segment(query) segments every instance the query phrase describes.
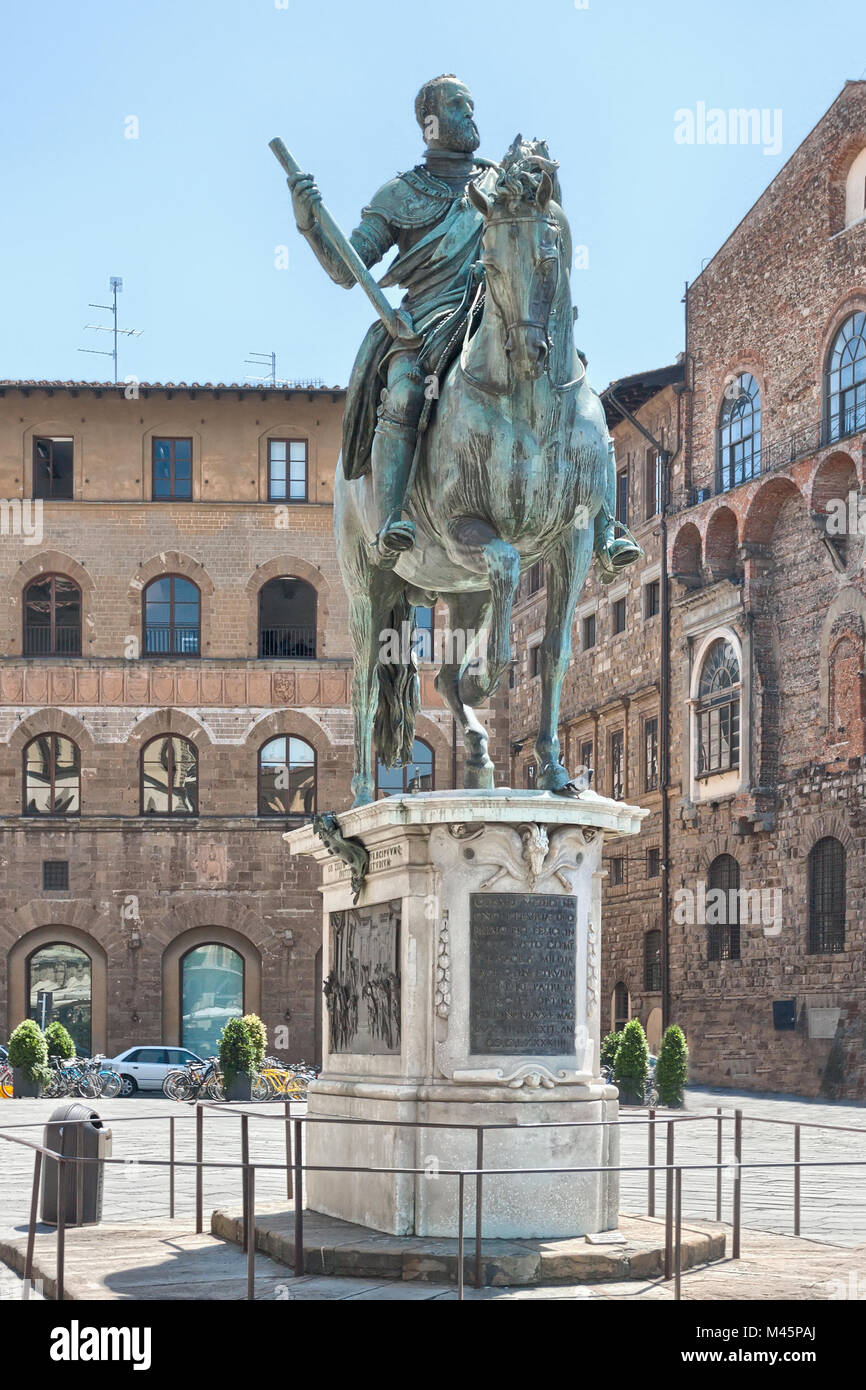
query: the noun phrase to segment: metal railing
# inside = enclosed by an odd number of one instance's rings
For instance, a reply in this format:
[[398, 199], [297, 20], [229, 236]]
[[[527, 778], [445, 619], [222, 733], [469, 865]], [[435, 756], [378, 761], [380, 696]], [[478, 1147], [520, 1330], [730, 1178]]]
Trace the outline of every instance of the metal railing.
[[314, 627], [279, 626], [261, 628], [259, 635], [259, 656], [263, 657], [311, 660], [316, 657], [316, 631]]
[[200, 631], [198, 626], [192, 626], [148, 623], [145, 627], [144, 636], [144, 655], [157, 655], [178, 656], [199, 654], [200, 644]]
[[81, 624], [56, 625], [52, 632], [50, 625], [26, 624], [24, 630], [24, 645], [23, 656], [60, 655], [81, 656]]
[[[255, 1201], [257, 1172], [286, 1172], [286, 1199], [295, 1197], [293, 1259], [295, 1278], [305, 1274], [303, 1189], [304, 1173], [317, 1172], [429, 1177], [429, 1168], [309, 1164], [304, 1162], [304, 1126], [312, 1124], [357, 1125], [471, 1132], [475, 1135], [475, 1164], [470, 1167], [438, 1169], [438, 1177], [455, 1179], [457, 1187], [457, 1243], [456, 1280], [458, 1301], [464, 1299], [466, 1265], [465, 1200], [467, 1179], [474, 1186], [474, 1287], [483, 1287], [483, 1183], [492, 1177], [547, 1176], [604, 1173], [647, 1173], [647, 1216], [656, 1220], [656, 1183], [663, 1174], [665, 1187], [663, 1282], [673, 1283], [674, 1299], [681, 1299], [684, 1173], [716, 1172], [716, 1222], [723, 1224], [723, 1173], [733, 1170], [731, 1209], [732, 1259], [740, 1259], [744, 1172], [793, 1169], [793, 1235], [800, 1236], [803, 1168], [866, 1168], [866, 1159], [801, 1159], [802, 1129], [866, 1134], [866, 1128], [743, 1114], [740, 1109], [726, 1115], [721, 1106], [712, 1114], [658, 1116], [652, 1108], [646, 1116], [600, 1121], [545, 1121], [516, 1126], [513, 1122], [470, 1124], [418, 1121], [371, 1120], [343, 1117], [292, 1115], [289, 1101], [263, 1101], [240, 1113], [225, 1102], [195, 1102], [195, 1159], [179, 1159], [176, 1154], [176, 1116], [112, 1116], [111, 1125], [165, 1120], [169, 1126], [168, 1158], [135, 1158], [136, 1165], [168, 1168], [170, 1219], [176, 1218], [176, 1169], [195, 1169], [195, 1232], [201, 1235], [204, 1227], [204, 1173], [206, 1169], [238, 1170], [241, 1181], [242, 1215], [242, 1250], [247, 1256], [247, 1300], [255, 1299]], [[484, 1164], [484, 1138], [487, 1131], [621, 1127], [647, 1126], [647, 1164], [585, 1165], [564, 1167], [490, 1168]], [[75, 1173], [76, 1224], [82, 1224], [85, 1163], [126, 1166], [129, 1159], [83, 1156], [80, 1126], [90, 1119], [62, 1123], [79, 1126], [75, 1155], [64, 1155], [9, 1131], [43, 1126], [37, 1121], [0, 1128], [0, 1139], [33, 1151], [34, 1167], [24, 1266], [23, 1298], [28, 1298], [32, 1284], [40, 1181], [45, 1157], [57, 1163], [57, 1206], [55, 1300], [64, 1298], [66, 1223], [63, 1195], [69, 1190], [68, 1167]], [[793, 1157], [787, 1160], [743, 1160], [743, 1121], [783, 1126], [793, 1129]], [[204, 1159], [204, 1111], [216, 1111], [222, 1118], [239, 1117], [241, 1129], [241, 1161]], [[710, 1122], [716, 1126], [715, 1162], [683, 1162], [675, 1157], [675, 1134], [678, 1125]], [[250, 1159], [249, 1122], [253, 1114], [285, 1125], [285, 1162], [279, 1163]], [[723, 1157], [724, 1125], [733, 1121], [733, 1158]], [[657, 1127], [665, 1127], [665, 1162], [657, 1161]], [[282, 1106], [281, 1114], [266, 1113], [275, 1104]]]

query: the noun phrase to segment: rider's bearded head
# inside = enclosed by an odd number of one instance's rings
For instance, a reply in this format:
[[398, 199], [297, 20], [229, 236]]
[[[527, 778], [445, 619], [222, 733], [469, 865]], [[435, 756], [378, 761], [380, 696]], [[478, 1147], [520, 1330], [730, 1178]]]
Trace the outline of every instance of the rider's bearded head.
[[477, 148], [480, 142], [479, 132], [473, 118], [474, 105], [468, 88], [453, 74], [445, 74], [431, 80], [422, 87], [415, 100], [415, 113], [428, 147], [470, 154]]

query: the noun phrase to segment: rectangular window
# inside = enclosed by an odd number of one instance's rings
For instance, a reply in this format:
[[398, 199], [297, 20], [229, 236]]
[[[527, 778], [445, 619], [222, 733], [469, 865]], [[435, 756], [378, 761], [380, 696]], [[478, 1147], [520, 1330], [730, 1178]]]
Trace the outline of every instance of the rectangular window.
[[534, 759], [525, 764], [524, 773], [525, 787], [528, 789], [534, 789], [536, 786], [537, 766]]
[[191, 472], [192, 458], [192, 438], [154, 438], [152, 453], [152, 500], [192, 500]]
[[657, 790], [659, 785], [659, 725], [658, 716], [645, 719], [644, 726], [644, 791], [648, 792]]
[[306, 440], [270, 439], [268, 443], [268, 499], [276, 501], [301, 502], [307, 501], [308, 493], [307, 464], [307, 444]]
[[646, 854], [646, 876], [648, 879], [660, 876], [660, 849], [658, 846], [648, 847]]
[[613, 629], [614, 635], [620, 634], [624, 632], [626, 628], [626, 598], [622, 597], [614, 601], [612, 605], [612, 611]]
[[649, 992], [659, 992], [662, 988], [661, 943], [661, 931], [652, 929], [645, 934], [644, 947], [644, 989]]
[[582, 623], [582, 646], [583, 650], [588, 650], [595, 646], [596, 640], [596, 616], [594, 612], [585, 616]]
[[738, 697], [723, 704], [699, 710], [698, 719], [698, 735], [699, 743], [697, 776], [701, 776], [737, 769], [739, 765], [739, 724], [740, 706]]
[[645, 619], [650, 619], [658, 615], [660, 611], [660, 580], [654, 580], [644, 585], [644, 615]]
[[624, 793], [624, 731], [620, 729], [611, 733], [609, 746], [610, 752], [610, 795], [614, 800], [623, 799]]
[[36, 437], [34, 443], [33, 493], [34, 498], [71, 500], [73, 496], [73, 439], [66, 437]]
[[593, 742], [591, 739], [582, 742], [580, 746], [580, 762], [583, 767], [589, 769], [593, 769], [593, 757], [594, 753]]
[[49, 891], [53, 890], [58, 891], [69, 889], [69, 861], [43, 860], [43, 869], [42, 882], [43, 890]]
[[528, 595], [533, 595], [539, 591], [544, 587], [545, 579], [544, 561], [539, 561], [532, 565], [527, 573], [526, 590]]
[[541, 643], [531, 647], [529, 652], [530, 664], [530, 676], [534, 678], [540, 675], [541, 671], [540, 665]]
[[609, 862], [610, 870], [610, 884], [613, 888], [625, 885], [625, 858], [622, 856], [616, 856], [611, 858]]
[[646, 520], [650, 519], [661, 511], [661, 459], [657, 449], [649, 448], [646, 453], [645, 497], [646, 501]]
[[616, 519], [624, 525], [628, 525], [628, 470], [625, 469], [617, 474], [616, 483]]

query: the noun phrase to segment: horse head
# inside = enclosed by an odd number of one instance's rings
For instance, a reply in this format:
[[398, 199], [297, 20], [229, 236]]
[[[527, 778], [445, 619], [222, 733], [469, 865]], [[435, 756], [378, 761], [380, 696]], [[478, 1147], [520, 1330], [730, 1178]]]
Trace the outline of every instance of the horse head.
[[550, 315], [559, 280], [560, 258], [560, 227], [549, 206], [557, 188], [556, 164], [547, 155], [546, 146], [523, 142], [518, 134], [501, 165], [489, 197], [473, 182], [467, 187], [468, 198], [484, 219], [481, 256], [487, 292], [504, 327], [504, 351], [515, 377], [536, 380], [545, 369], [551, 349], [549, 327]]

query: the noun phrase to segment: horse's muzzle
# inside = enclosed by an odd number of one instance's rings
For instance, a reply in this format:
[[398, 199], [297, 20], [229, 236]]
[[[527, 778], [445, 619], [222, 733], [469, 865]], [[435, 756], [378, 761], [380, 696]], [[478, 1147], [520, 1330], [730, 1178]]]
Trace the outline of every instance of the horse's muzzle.
[[547, 331], [537, 324], [516, 324], [509, 328], [505, 343], [505, 353], [515, 373], [525, 379], [538, 379], [546, 366], [549, 350], [549, 341]]

